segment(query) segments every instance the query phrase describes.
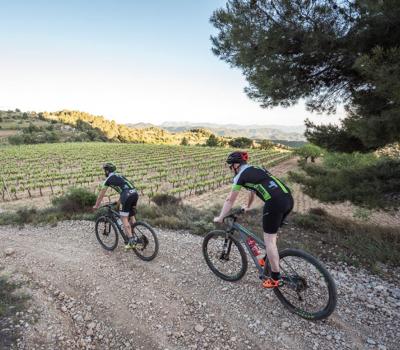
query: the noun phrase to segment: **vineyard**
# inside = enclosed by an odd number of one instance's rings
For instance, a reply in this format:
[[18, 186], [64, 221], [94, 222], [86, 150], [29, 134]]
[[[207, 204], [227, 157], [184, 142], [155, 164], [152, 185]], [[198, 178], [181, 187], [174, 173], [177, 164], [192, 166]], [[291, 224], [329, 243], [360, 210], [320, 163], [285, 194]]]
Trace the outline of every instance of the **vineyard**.
[[[136, 187], [141, 194], [149, 198], [158, 193], [167, 193], [182, 198], [212, 190], [231, 181], [232, 177], [225, 163], [226, 155], [232, 150], [224, 148], [194, 147], [136, 144], [98, 143], [69, 143], [67, 144], [47, 144], [27, 146], [3, 147], [0, 156], [0, 166], [3, 170], [0, 179], [1, 196], [0, 201], [10, 201], [26, 198], [54, 195], [61, 193], [71, 186], [84, 187], [96, 191], [104, 179], [104, 175], [101, 167], [104, 162], [110, 161], [116, 164], [119, 172], [125, 175], [128, 179], [133, 180]], [[284, 150], [250, 150], [250, 162], [255, 165], [272, 166], [291, 157], [292, 153]]]

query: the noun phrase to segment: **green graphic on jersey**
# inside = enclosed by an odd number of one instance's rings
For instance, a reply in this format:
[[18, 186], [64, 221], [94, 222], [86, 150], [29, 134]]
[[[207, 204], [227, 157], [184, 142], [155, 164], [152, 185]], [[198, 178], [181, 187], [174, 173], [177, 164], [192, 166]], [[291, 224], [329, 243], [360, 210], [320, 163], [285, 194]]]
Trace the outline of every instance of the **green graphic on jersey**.
[[271, 175], [270, 176], [280, 187], [284, 193], [288, 193], [288, 189], [275, 177]]
[[261, 195], [265, 202], [266, 201], [270, 199], [271, 199], [271, 195], [268, 192], [261, 184], [257, 184], [245, 183], [244, 186], [247, 187], [254, 189], [256, 191], [261, 194]]

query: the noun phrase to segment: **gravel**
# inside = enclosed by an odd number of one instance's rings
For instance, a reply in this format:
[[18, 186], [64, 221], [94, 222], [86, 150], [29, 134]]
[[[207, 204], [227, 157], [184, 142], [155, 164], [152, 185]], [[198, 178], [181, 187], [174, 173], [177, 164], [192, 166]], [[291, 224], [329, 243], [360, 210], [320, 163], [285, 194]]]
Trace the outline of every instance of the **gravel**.
[[[65, 221], [54, 227], [26, 227], [20, 230], [12, 227], [1, 227], [0, 266], [26, 285], [32, 295], [29, 310], [18, 316], [18, 322], [0, 328], [0, 333], [11, 332], [18, 327], [21, 335], [15, 349], [249, 349], [263, 349], [277, 346], [284, 349], [398, 349], [400, 323], [400, 289], [397, 282], [384, 280], [365, 271], [345, 264], [327, 264], [338, 285], [338, 310], [326, 321], [310, 322], [290, 313], [281, 305], [272, 292], [263, 289], [254, 269], [250, 268], [242, 280], [235, 283], [226, 282], [213, 275], [206, 265], [201, 253], [202, 238], [182, 231], [157, 230], [160, 241], [160, 255], [152, 262], [141, 261], [133, 253], [124, 251], [121, 245], [113, 252], [104, 251], [96, 241], [93, 224], [85, 221]], [[5, 253], [10, 249], [14, 250], [12, 254]]]

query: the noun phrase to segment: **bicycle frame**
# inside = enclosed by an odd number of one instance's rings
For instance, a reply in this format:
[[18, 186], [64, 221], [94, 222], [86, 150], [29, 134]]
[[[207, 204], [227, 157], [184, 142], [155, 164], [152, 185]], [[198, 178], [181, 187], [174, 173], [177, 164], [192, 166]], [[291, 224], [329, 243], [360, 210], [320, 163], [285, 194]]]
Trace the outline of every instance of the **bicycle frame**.
[[107, 208], [107, 215], [108, 213], [110, 218], [111, 217], [116, 225], [117, 228], [125, 243], [129, 242], [128, 241], [128, 239], [124, 232], [124, 231], [117, 222], [116, 218], [120, 218], [120, 214], [116, 211], [112, 209], [110, 204], [105, 204], [107, 205], [101, 206]]
[[252, 232], [236, 222], [237, 221], [233, 221], [230, 230], [226, 231], [229, 233], [233, 233], [234, 231], [238, 231], [240, 236], [240, 239], [245, 246], [255, 265], [259, 273], [259, 277], [262, 278], [264, 277], [267, 271], [268, 267], [267, 268], [268, 263], [266, 262], [265, 266], [263, 267], [259, 264], [258, 260], [253, 254], [249, 245], [247, 241], [248, 237], [254, 239], [259, 246], [263, 249], [265, 249], [265, 245], [264, 241], [259, 238], [256, 234]]

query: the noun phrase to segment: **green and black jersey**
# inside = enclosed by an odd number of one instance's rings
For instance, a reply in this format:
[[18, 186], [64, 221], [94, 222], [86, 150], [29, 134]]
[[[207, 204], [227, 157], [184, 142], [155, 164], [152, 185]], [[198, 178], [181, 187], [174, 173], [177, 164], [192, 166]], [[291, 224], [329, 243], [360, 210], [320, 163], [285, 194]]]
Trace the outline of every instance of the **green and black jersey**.
[[255, 192], [257, 196], [265, 202], [269, 200], [280, 196], [284, 194], [290, 193], [290, 191], [280, 180], [273, 176], [267, 171], [265, 169], [254, 166], [248, 165], [247, 164], [241, 166], [238, 174], [234, 177], [232, 191], [239, 191], [243, 187], [247, 189]]
[[115, 173], [110, 173], [106, 180], [105, 180], [103, 184], [102, 188], [110, 187], [117, 191], [120, 195], [123, 191], [131, 189], [135, 189], [134, 185], [123, 176]]

